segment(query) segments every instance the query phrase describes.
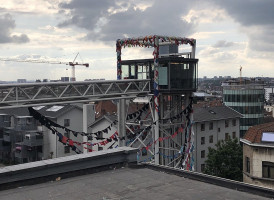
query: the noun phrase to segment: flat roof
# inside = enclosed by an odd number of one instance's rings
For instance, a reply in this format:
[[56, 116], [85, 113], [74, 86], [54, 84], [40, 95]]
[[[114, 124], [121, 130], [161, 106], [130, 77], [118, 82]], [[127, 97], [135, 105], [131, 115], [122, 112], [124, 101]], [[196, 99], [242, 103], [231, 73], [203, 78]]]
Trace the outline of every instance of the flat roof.
[[239, 199], [243, 200], [256, 199], [269, 199], [264, 197], [251, 194], [231, 189], [181, 177], [176, 175], [165, 173], [161, 171], [145, 168], [125, 168], [114, 169], [91, 174], [53, 181], [29, 186], [25, 186], [13, 189], [0, 191], [1, 200], [35, 199], [44, 200], [53, 199], [64, 200], [87, 199], [115, 200], [122, 199], [155, 199], [159, 200], [176, 199], [192, 200], [205, 199]]

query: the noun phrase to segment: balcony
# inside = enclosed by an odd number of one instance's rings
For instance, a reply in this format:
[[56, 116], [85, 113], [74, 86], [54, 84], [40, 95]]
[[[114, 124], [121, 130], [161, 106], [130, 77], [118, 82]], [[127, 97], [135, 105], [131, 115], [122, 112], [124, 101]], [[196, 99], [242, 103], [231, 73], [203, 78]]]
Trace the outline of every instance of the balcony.
[[9, 134], [4, 134], [3, 136], [3, 140], [6, 142], [10, 142], [11, 141], [10, 136]]
[[25, 147], [24, 146], [20, 146], [20, 144], [17, 144], [16, 148], [15, 146], [15, 152], [14, 150], [15, 154], [15, 157], [20, 159], [25, 158], [27, 158], [27, 151]]
[[4, 139], [0, 139], [0, 151], [3, 152], [10, 152], [11, 147], [10, 144], [11, 143], [7, 143], [2, 140]]
[[22, 144], [26, 146], [33, 147], [38, 146], [42, 146], [43, 144], [43, 135], [40, 133], [27, 133], [29, 134], [25, 134], [25, 136], [23, 140], [23, 143]]
[[4, 128], [3, 131], [3, 141], [6, 142], [11, 142], [11, 141], [13, 137], [12, 137], [14, 134], [14, 130], [10, 127], [6, 127], [8, 128]]

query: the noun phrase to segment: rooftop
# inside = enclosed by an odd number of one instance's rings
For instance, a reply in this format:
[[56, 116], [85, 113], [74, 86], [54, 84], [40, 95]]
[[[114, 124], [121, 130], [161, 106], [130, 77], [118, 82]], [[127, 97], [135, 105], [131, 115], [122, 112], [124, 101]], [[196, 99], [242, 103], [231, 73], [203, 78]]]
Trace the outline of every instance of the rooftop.
[[34, 199], [44, 200], [49, 199], [67, 200], [82, 199], [100, 199], [104, 200], [133, 199], [183, 199], [187, 200], [210, 199], [268, 199], [265, 197], [274, 197], [274, 190], [264, 188], [257, 186], [198, 173], [186, 171], [169, 167], [161, 166], [150, 164], [136, 164], [136, 155], [137, 149], [126, 147], [121, 147], [115, 149], [76, 155], [46, 160], [0, 168], [0, 192], [1, 200]]
[[195, 122], [211, 121], [218, 120], [236, 118], [241, 118], [242, 116], [241, 114], [234, 110], [226, 106], [217, 106], [215, 107], [200, 107], [194, 108], [193, 117]]
[[[75, 105], [71, 105], [67, 104], [69, 105], [62, 105], [56, 106], [52, 105], [46, 106], [42, 106], [34, 107], [38, 112], [45, 116], [54, 118], [58, 117], [67, 112], [75, 108], [81, 109], [80, 108], [80, 107]], [[14, 108], [2, 109], [0, 110], [0, 114], [13, 115], [19, 117], [29, 117], [29, 112], [27, 107], [23, 107], [19, 108]]]
[[262, 143], [262, 137], [263, 133], [274, 133], [274, 122], [268, 122], [270, 123], [266, 123], [250, 127], [246, 133], [245, 134], [243, 138], [245, 140], [249, 141], [251, 143]]
[[33, 199], [46, 200], [51, 199], [66, 200], [85, 199], [89, 200], [94, 199], [99, 200], [103, 200], [150, 199], [165, 200], [170, 199], [174, 200], [179, 199], [189, 200], [210, 199], [239, 199], [243, 200], [256, 199], [268, 199], [263, 197], [254, 195], [247, 193], [197, 181], [166, 173], [146, 168], [120, 168], [87, 175], [53, 181], [36, 185], [26, 186], [0, 192], [1, 200]]

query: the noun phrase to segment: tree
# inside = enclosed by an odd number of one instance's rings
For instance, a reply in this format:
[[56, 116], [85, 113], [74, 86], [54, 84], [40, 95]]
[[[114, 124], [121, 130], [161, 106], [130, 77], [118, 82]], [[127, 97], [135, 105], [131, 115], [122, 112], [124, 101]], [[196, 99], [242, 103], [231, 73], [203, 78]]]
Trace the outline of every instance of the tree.
[[205, 162], [206, 166], [205, 167], [204, 173], [220, 177], [234, 180], [238, 181], [242, 181], [242, 171], [243, 167], [242, 148], [239, 143], [237, 139], [231, 140], [229, 137], [229, 140], [225, 141], [220, 141], [215, 145], [217, 149], [209, 147], [209, 152], [207, 158]]

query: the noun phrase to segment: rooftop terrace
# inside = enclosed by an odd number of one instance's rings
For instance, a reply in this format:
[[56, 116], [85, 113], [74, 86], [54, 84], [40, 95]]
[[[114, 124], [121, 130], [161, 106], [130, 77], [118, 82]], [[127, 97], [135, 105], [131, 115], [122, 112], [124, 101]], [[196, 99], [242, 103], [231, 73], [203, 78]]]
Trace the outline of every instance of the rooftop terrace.
[[139, 165], [136, 164], [136, 149], [128, 148], [123, 147], [111, 150], [73, 156], [69, 156], [65, 158], [60, 158], [14, 166], [10, 167], [0, 168], [0, 194], [1, 200], [34, 199], [44, 200], [49, 199], [67, 200], [78, 199], [105, 199], [120, 200], [131, 199], [155, 199], [159, 200], [166, 199], [183, 199], [187, 200], [198, 199], [267, 199], [267, 197], [274, 197], [274, 191], [272, 190], [233, 181], [192, 172], [183, 171], [178, 169], [147, 164]]

